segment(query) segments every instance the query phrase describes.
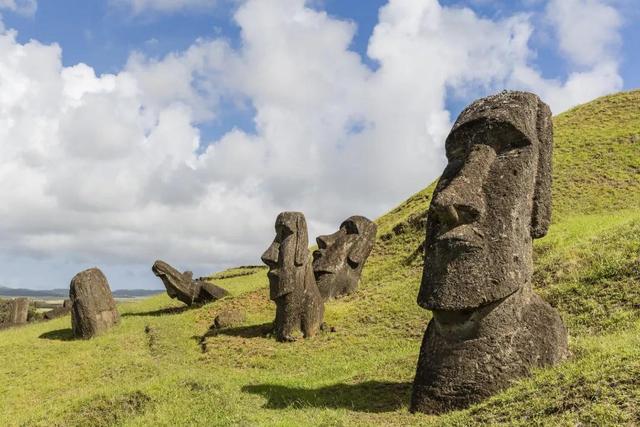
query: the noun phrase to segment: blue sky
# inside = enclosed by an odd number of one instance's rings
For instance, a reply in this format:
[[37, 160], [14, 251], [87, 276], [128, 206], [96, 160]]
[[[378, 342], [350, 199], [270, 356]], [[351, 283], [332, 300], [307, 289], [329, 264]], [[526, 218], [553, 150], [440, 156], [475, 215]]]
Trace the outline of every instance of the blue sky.
[[[104, 0], [49, 0], [39, 2], [36, 14], [28, 17], [18, 13], [8, 13], [4, 15], [5, 26], [19, 31], [18, 40], [25, 42], [33, 38], [44, 43], [58, 43], [63, 49], [63, 65], [70, 66], [82, 62], [91, 66], [99, 73], [116, 73], [123, 67], [132, 51], [140, 51], [150, 56], [160, 58], [169, 53], [187, 49], [198, 38], [224, 38], [237, 46], [240, 42], [240, 30], [233, 20], [236, 2], [225, 0], [212, 7], [198, 8], [169, 14], [156, 12], [133, 16], [127, 7]], [[564, 78], [571, 70], [546, 33], [550, 30], [544, 27], [544, 1], [472, 0], [443, 0], [442, 5], [460, 8], [468, 7], [480, 16], [490, 19], [500, 19], [515, 13], [531, 13], [535, 21], [542, 25], [534, 34], [531, 44], [537, 55], [536, 65], [542, 75], [548, 78]], [[378, 9], [386, 4], [387, 0], [323, 0], [308, 3], [313, 7], [339, 19], [352, 21], [358, 26], [350, 48], [361, 56], [363, 62], [373, 69], [378, 65], [367, 56], [367, 47], [373, 30], [378, 21]], [[640, 56], [634, 53], [640, 44], [640, 9], [633, 0], [612, 2], [622, 13], [624, 21], [621, 33], [622, 42], [620, 74], [624, 81], [624, 89], [640, 88]], [[215, 140], [235, 126], [247, 130], [253, 130], [253, 110], [238, 112], [227, 106], [226, 113], [214, 122], [198, 124], [207, 139]], [[454, 116], [464, 107], [466, 100], [447, 99], [449, 109]]]
[[283, 210], [303, 210], [313, 236], [332, 232], [344, 218], [357, 213], [374, 219], [435, 179], [444, 167], [443, 142], [458, 112], [474, 99], [506, 88], [535, 91], [557, 113], [607, 93], [640, 87], [640, 9], [636, 0], [241, 0], [0, 0], [0, 172], [0, 194], [7, 208], [0, 208], [0, 286], [63, 288], [77, 270], [98, 265], [105, 270], [114, 288], [160, 287], [149, 268], [158, 257], [201, 276], [237, 264], [256, 264], [272, 237], [274, 217]]

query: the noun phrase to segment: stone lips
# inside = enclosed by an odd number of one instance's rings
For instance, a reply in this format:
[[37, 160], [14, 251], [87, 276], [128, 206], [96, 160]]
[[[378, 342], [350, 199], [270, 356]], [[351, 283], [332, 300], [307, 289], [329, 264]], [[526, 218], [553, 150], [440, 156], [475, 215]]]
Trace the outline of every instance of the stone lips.
[[414, 385], [411, 406], [412, 411], [435, 413], [466, 407], [506, 387], [512, 379], [526, 374], [532, 367], [547, 366], [563, 359], [568, 354], [566, 331], [558, 313], [531, 291], [532, 239], [543, 236], [547, 232], [551, 211], [551, 164], [552, 142], [551, 114], [549, 108], [533, 94], [522, 92], [504, 92], [475, 102], [461, 113], [446, 141], [448, 163], [434, 191], [427, 222], [424, 270], [417, 304], [434, 312], [422, 344]]
[[307, 224], [303, 214], [298, 212], [283, 212], [278, 215], [275, 225], [276, 235], [272, 243], [260, 258], [269, 268], [268, 276], [270, 289], [270, 299], [276, 303], [276, 314], [274, 322], [274, 333], [278, 341], [291, 341], [295, 340], [293, 335], [296, 330], [302, 330], [305, 339], [316, 335], [322, 323], [324, 312], [324, 305], [322, 297], [317, 287], [309, 257]]
[[313, 270], [321, 295], [325, 300], [351, 294], [356, 291], [363, 267], [374, 245], [378, 225], [363, 216], [352, 216], [343, 221], [336, 233], [315, 238], [319, 248], [313, 254]]
[[72, 280], [70, 286], [71, 316], [73, 335], [78, 338], [90, 338], [100, 334], [119, 322], [120, 317], [107, 280], [103, 273], [97, 268], [91, 268], [77, 274]]

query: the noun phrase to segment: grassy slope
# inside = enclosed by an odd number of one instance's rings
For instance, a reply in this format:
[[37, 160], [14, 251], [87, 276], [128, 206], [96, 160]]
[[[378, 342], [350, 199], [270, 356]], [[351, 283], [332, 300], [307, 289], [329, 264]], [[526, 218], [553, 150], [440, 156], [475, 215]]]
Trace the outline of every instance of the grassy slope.
[[[407, 405], [420, 342], [429, 314], [414, 304], [421, 272], [422, 223], [432, 188], [424, 189], [379, 220], [379, 239], [366, 267], [358, 294], [327, 304], [326, 321], [337, 329], [310, 340], [283, 345], [263, 336], [264, 325], [272, 320], [273, 306], [268, 299], [264, 269], [240, 268], [217, 274], [213, 280], [232, 291], [233, 297], [193, 310], [184, 310], [164, 295], [121, 306], [122, 324], [102, 337], [88, 341], [70, 341], [69, 317], [0, 333], [0, 425], [214, 425], [218, 424], [317, 425], [423, 425], [518, 424], [523, 425], [640, 424], [640, 91], [606, 97], [556, 117], [554, 222], [548, 237], [537, 242], [535, 284], [542, 295], [560, 309], [570, 330], [573, 359], [559, 366], [540, 371], [480, 405], [440, 417], [408, 414]], [[245, 309], [248, 315], [245, 324], [202, 339], [216, 313], [230, 307]]]

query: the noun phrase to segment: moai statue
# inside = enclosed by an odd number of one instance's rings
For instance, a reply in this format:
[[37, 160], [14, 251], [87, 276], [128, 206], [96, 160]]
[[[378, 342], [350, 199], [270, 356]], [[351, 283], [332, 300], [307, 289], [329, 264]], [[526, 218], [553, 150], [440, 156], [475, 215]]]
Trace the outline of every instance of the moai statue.
[[120, 317], [107, 280], [103, 273], [97, 268], [91, 268], [77, 274], [72, 280], [70, 286], [71, 316], [73, 335], [78, 338], [90, 338], [100, 334], [119, 322]]
[[192, 272], [188, 271], [181, 273], [164, 261], [157, 260], [152, 267], [153, 273], [162, 280], [169, 296], [173, 299], [177, 299], [189, 306], [203, 304], [220, 299], [230, 294], [225, 289], [208, 282], [200, 280], [194, 280]]
[[270, 299], [276, 303], [276, 317], [274, 323], [274, 333], [278, 341], [294, 341], [293, 333], [296, 329], [301, 329], [305, 338], [313, 337], [321, 326], [324, 313], [324, 307], [322, 298], [316, 284], [309, 256], [308, 245], [308, 235], [306, 221], [302, 213], [294, 212], [284, 212], [278, 215], [275, 225], [276, 236], [273, 242], [260, 258], [269, 268], [268, 276], [270, 288]]
[[9, 317], [8, 323], [17, 325], [27, 323], [28, 319], [29, 303], [29, 299], [25, 298], [16, 298], [10, 302], [10, 306]]
[[357, 290], [358, 284], [363, 267], [374, 245], [378, 225], [363, 216], [351, 216], [342, 223], [338, 231], [330, 235], [316, 237], [318, 248], [313, 254], [313, 270], [319, 290], [324, 300], [351, 294]]
[[433, 317], [428, 326], [421, 347], [411, 402], [411, 411], [435, 414], [469, 406], [507, 387], [511, 381], [528, 373], [531, 368], [552, 365], [568, 356], [567, 333], [558, 312], [532, 292], [532, 239], [545, 236], [550, 222], [551, 200], [552, 122], [550, 109], [534, 94], [522, 92], [505, 92], [475, 101], [460, 114], [445, 144], [448, 163], [435, 189], [428, 214], [423, 277], [417, 302], [422, 307], [432, 311]]

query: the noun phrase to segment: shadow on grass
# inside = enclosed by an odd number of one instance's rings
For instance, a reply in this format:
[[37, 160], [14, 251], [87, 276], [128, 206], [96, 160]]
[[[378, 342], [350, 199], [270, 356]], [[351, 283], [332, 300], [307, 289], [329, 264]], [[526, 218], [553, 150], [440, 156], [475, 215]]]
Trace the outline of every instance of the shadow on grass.
[[273, 328], [273, 322], [268, 322], [268, 323], [246, 326], [229, 328], [213, 329], [209, 330], [205, 336], [208, 337], [220, 335], [224, 335], [245, 338], [255, 338], [268, 336], [271, 332]]
[[199, 308], [197, 307], [182, 306], [180, 307], [169, 307], [161, 309], [146, 312], [124, 313], [120, 316], [125, 317], [141, 317], [152, 316], [156, 317], [160, 316], [176, 314], [182, 313], [191, 309]]
[[62, 329], [51, 331], [44, 333], [39, 336], [40, 339], [56, 340], [63, 341], [70, 341], [74, 339], [73, 333], [71, 328], [65, 328], [67, 329]]
[[316, 389], [297, 388], [271, 384], [253, 385], [247, 385], [242, 388], [243, 392], [262, 395], [269, 400], [263, 407], [269, 409], [278, 409], [306, 407], [345, 409], [360, 412], [378, 413], [395, 411], [405, 405], [409, 400], [411, 389], [411, 382], [396, 383], [392, 382], [368, 381], [358, 384], [337, 384]]

